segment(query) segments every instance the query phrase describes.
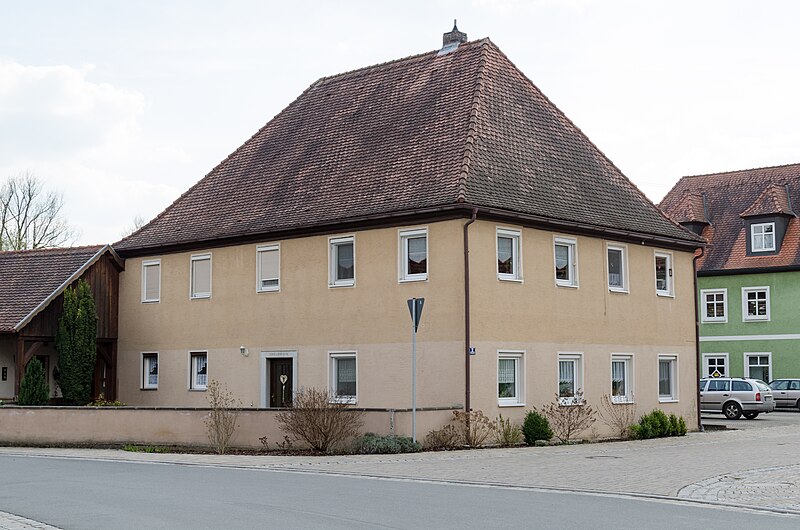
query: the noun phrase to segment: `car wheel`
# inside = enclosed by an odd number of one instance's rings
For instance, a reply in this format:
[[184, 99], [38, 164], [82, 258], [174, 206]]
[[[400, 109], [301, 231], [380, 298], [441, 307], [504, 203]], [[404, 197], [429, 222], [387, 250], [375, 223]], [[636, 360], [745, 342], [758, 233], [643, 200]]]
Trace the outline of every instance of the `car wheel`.
[[796, 404], [797, 408], [800, 409], [800, 400], [799, 398]]
[[740, 418], [742, 414], [741, 407], [735, 402], [730, 402], [726, 403], [723, 407], [723, 412], [726, 417], [731, 420], [735, 420]]
[[757, 417], [759, 414], [759, 412], [747, 412], [743, 414], [746, 419], [751, 420], [757, 418]]

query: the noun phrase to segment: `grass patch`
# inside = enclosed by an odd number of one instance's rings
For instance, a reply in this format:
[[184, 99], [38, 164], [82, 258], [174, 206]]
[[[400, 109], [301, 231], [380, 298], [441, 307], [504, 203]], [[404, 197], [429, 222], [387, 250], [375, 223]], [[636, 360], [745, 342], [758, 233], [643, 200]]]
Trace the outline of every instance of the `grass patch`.
[[170, 452], [169, 448], [160, 446], [144, 445], [135, 445], [129, 444], [122, 447], [124, 451], [132, 452], [147, 453], [165, 453]]

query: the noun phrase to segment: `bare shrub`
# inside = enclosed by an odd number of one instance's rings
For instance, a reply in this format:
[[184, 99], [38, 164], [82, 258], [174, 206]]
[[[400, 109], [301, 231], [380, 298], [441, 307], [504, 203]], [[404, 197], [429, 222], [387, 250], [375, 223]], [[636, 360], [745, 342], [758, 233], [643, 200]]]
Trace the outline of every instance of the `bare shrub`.
[[206, 429], [209, 441], [218, 454], [224, 454], [228, 450], [231, 439], [237, 427], [237, 420], [242, 401], [234, 400], [231, 392], [217, 380], [211, 380], [207, 386], [207, 397], [211, 410], [205, 420]]
[[519, 425], [511, 423], [510, 419], [504, 418], [501, 413], [495, 421], [493, 432], [495, 441], [495, 442], [502, 447], [509, 447], [519, 445], [523, 442], [523, 431]]
[[363, 424], [363, 411], [353, 410], [343, 403], [339, 402], [324, 389], [311, 387], [299, 390], [295, 393], [291, 408], [277, 414], [276, 419], [281, 429], [288, 435], [305, 442], [314, 451], [326, 453], [343, 444], [350, 439], [358, 437]]
[[460, 435], [456, 428], [448, 424], [441, 429], [429, 431], [424, 440], [425, 447], [432, 450], [450, 450], [454, 449], [459, 445]]
[[547, 418], [554, 435], [563, 443], [569, 443], [575, 435], [591, 427], [596, 422], [596, 412], [583, 400], [583, 393], [579, 391], [573, 397], [561, 398], [556, 394], [554, 402], [547, 405], [540, 410]]
[[630, 427], [636, 422], [636, 405], [632, 402], [614, 402], [610, 395], [605, 394], [601, 397], [600, 406], [600, 417], [603, 422], [614, 431], [615, 435], [623, 439], [628, 439], [631, 435]]
[[494, 430], [494, 424], [480, 410], [467, 412], [465, 411], [453, 411], [454, 416], [452, 420], [463, 444], [470, 447], [481, 447]]

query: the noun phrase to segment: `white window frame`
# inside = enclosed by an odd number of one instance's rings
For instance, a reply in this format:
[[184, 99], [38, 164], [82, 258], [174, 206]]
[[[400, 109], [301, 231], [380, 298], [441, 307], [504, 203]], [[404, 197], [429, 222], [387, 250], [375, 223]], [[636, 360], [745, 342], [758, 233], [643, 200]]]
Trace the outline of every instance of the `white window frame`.
[[[753, 223], [750, 225], [751, 251], [755, 253], [758, 252], [771, 252], [776, 250], [776, 241], [775, 222], [767, 222], [765, 223]], [[764, 246], [765, 235], [764, 228], [769, 227], [771, 228], [772, 242], [772, 246], [768, 247]], [[761, 245], [757, 249], [756, 244], [757, 239], [760, 239]], [[761, 228], [761, 234], [756, 234], [756, 228]]]
[[[582, 405], [585, 401], [584, 366], [582, 352], [558, 352], [556, 368], [557, 395], [559, 395], [559, 401], [561, 405]], [[575, 378], [573, 392], [573, 396], [560, 397], [560, 364], [562, 361], [567, 362], [573, 362], [573, 373]], [[583, 401], [578, 401], [576, 397], [579, 392], [584, 393], [584, 397]]]
[[[675, 402], [679, 402], [678, 387], [679, 389], [678, 380], [678, 355], [658, 355], [658, 361], [656, 373], [656, 386], [658, 393], [659, 402], [664, 403]], [[660, 363], [665, 361], [670, 362], [670, 395], [662, 395], [660, 391]]]
[[[332, 237], [328, 238], [328, 251], [329, 273], [329, 287], [351, 287], [355, 286], [356, 276], [356, 250], [355, 235]], [[353, 279], [337, 279], [338, 264], [337, 261], [338, 256], [337, 247], [348, 243], [352, 244], [353, 252]]]
[[[427, 281], [430, 270], [429, 236], [427, 226], [420, 228], [398, 230], [399, 254], [399, 282]], [[408, 240], [414, 238], [420, 237], [424, 235], [426, 245], [425, 249], [426, 255], [426, 272], [412, 274], [408, 272]]]
[[[762, 322], [771, 320], [771, 303], [770, 286], [757, 286], [755, 287], [742, 287], [742, 318], [744, 322]], [[757, 292], [760, 291], [765, 291], [766, 295], [766, 314], [764, 315], [748, 316], [748, 305], [747, 294], [751, 292]]]
[[[703, 289], [700, 291], [701, 303], [701, 321], [705, 323], [724, 323], [728, 321], [728, 307], [727, 288], [718, 288], [714, 289]], [[709, 294], [717, 295], [722, 293], [723, 297], [723, 301], [722, 299], [724, 315], [721, 317], [717, 316], [708, 318], [707, 313], [708, 302], [705, 296]], [[716, 300], [713, 304], [717, 304]]]
[[[160, 303], [161, 285], [161, 259], [155, 259], [153, 260], [146, 260], [142, 262], [141, 300], [142, 303]], [[149, 300], [146, 295], [147, 291], [146, 274], [146, 270], [150, 267], [158, 267], [158, 297]]]
[[[358, 381], [358, 356], [356, 351], [333, 351], [328, 353], [329, 360], [328, 363], [328, 374], [330, 397], [330, 402], [334, 403], [357, 404], [359, 384]], [[356, 394], [352, 396], [337, 396], [338, 383], [337, 378], [336, 364], [339, 359], [349, 359], [351, 358], [355, 360], [356, 382]]]
[[[610, 390], [609, 394], [611, 398], [612, 403], [624, 404], [629, 403], [634, 403], [634, 355], [631, 353], [611, 353], [610, 378]], [[624, 396], [615, 396], [613, 393], [613, 362], [625, 362], [625, 386], [626, 391]]]
[[[658, 251], [654, 251], [654, 259], [653, 263], [654, 267], [653, 271], [654, 273], [654, 284], [657, 296], [670, 297], [674, 297], [674, 267], [673, 254], [670, 252]], [[667, 259], [667, 289], [658, 289], [658, 280], [656, 272], [657, 270], [657, 259], [662, 257]]]
[[[280, 275], [281, 261], [280, 244], [269, 244], [267, 245], [260, 245], [256, 247], [256, 292], [279, 292], [281, 287]], [[278, 278], [262, 278], [261, 263], [260, 254], [263, 252], [277, 252], [278, 260]], [[262, 284], [262, 279], [271, 280], [277, 280], [277, 285], [264, 287]]]
[[154, 384], [150, 383], [148, 379], [149, 374], [145, 366], [145, 358], [155, 357], [158, 369], [160, 369], [159, 356], [158, 352], [147, 351], [140, 354], [140, 370], [141, 374], [140, 381], [140, 390], [158, 390], [158, 381], [160, 377], [160, 373], [156, 373], [156, 383]]
[[712, 377], [709, 371], [709, 367], [708, 360], [711, 358], [724, 358], [724, 362], [725, 372], [721, 377], [731, 377], [729, 357], [729, 353], [702, 353], [702, 378], [710, 378]]
[[[554, 269], [553, 269], [556, 286], [576, 288], [579, 286], [578, 261], [578, 243], [576, 238], [572, 238], [560, 236], [554, 236], [553, 241], [553, 245]], [[556, 245], [567, 246], [568, 250], [568, 266], [569, 278], [565, 280], [556, 278], [557, 268]]]
[[[195, 254], [190, 256], [190, 268], [189, 281], [190, 299], [210, 299], [212, 293], [213, 269], [212, 254], [210, 253]], [[209, 290], [207, 293], [201, 292], [196, 293], [193, 291], [194, 285], [194, 278], [195, 270], [194, 266], [195, 262], [206, 260], [206, 258], [209, 262]]]
[[[766, 356], [768, 359], [768, 368], [770, 379], [774, 379], [772, 352], [743, 352], [743, 378], [751, 378], [749, 367], [750, 369], [749, 358], [752, 357], [762, 357]], [[769, 383], [771, 381], [765, 381], [765, 383]]]
[[[524, 375], [525, 371], [524, 366], [524, 350], [498, 350], [497, 354], [496, 377], [496, 387], [498, 393], [497, 400], [498, 406], [503, 407], [525, 407], [524, 391], [525, 387], [524, 382]], [[515, 360], [515, 380], [516, 396], [504, 398], [499, 396], [499, 368], [500, 360]]]
[[[623, 293], [629, 293], [629, 286], [628, 271], [629, 267], [628, 262], [628, 250], [626, 245], [607, 243], [606, 248], [606, 274], [608, 289], [610, 292]], [[608, 255], [609, 251], [617, 251], [621, 252], [621, 259], [622, 273], [621, 275], [622, 283], [621, 287], [611, 285], [609, 275], [610, 275], [610, 271]]]
[[[209, 374], [209, 370], [208, 366], [209, 362], [208, 350], [193, 350], [188, 352], [188, 364], [189, 368], [188, 381], [188, 389], [191, 391], [206, 391], [207, 389]], [[199, 384], [195, 379], [195, 365], [194, 358], [202, 355], [204, 355], [206, 359], [206, 384]]]
[[[495, 240], [496, 244], [496, 260], [497, 278], [502, 281], [522, 282], [522, 235], [520, 230], [507, 228], [497, 227]], [[503, 273], [499, 272], [499, 237], [508, 238], [512, 240], [512, 260], [513, 274]]]

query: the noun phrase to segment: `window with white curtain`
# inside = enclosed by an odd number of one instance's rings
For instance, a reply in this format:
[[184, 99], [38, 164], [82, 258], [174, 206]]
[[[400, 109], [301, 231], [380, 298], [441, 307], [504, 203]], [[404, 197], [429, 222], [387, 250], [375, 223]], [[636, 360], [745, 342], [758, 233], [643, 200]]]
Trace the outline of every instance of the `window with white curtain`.
[[523, 405], [523, 352], [502, 351], [498, 353], [498, 404], [501, 406]]
[[755, 223], [751, 225], [751, 246], [752, 252], [760, 252], [775, 251], [775, 225], [774, 221], [769, 223]]
[[195, 390], [206, 390], [208, 381], [207, 360], [207, 353], [203, 352], [192, 352], [190, 355], [190, 389]]
[[607, 259], [608, 287], [610, 291], [617, 292], [628, 292], [627, 267], [626, 250], [626, 246], [616, 246], [608, 245], [607, 250]]
[[142, 389], [158, 389], [158, 353], [142, 353]]
[[258, 292], [278, 291], [280, 288], [280, 249], [279, 245], [267, 245], [257, 247], [257, 283], [256, 287]]
[[357, 401], [357, 360], [356, 353], [352, 352], [330, 353], [330, 387], [331, 397], [334, 401], [355, 404]]
[[554, 242], [555, 276], [556, 284], [560, 286], [577, 287], [578, 283], [577, 250], [577, 240], [571, 238], [555, 237]]
[[633, 377], [632, 369], [633, 359], [631, 355], [618, 355], [616, 354], [612, 356], [611, 367], [611, 397], [613, 402], [618, 403], [627, 403], [633, 401]]
[[561, 404], [569, 405], [582, 403], [583, 384], [582, 353], [558, 353], [558, 393]]
[[521, 231], [515, 230], [496, 228], [496, 235], [497, 257], [497, 271], [498, 279], [503, 280], [522, 280], [520, 252]]

